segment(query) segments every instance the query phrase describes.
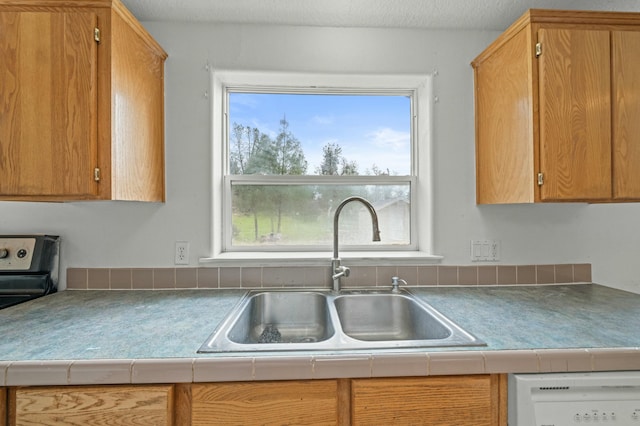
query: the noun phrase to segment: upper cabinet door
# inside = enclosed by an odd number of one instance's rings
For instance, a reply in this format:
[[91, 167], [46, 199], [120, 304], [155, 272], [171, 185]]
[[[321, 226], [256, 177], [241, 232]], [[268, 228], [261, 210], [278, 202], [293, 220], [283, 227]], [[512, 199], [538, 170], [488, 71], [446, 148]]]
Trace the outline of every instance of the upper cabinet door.
[[502, 45], [475, 70], [476, 136], [476, 200], [478, 204], [505, 203], [527, 203], [534, 202], [537, 191], [533, 178], [536, 173], [534, 158], [533, 117], [533, 98], [529, 76], [531, 61], [530, 35], [525, 31], [519, 31], [509, 42]]
[[94, 29], [97, 23], [97, 15], [87, 12], [70, 13], [38, 11], [34, 12], [0, 12], [0, 61], [2, 68], [0, 75], [0, 190], [0, 196], [36, 196], [41, 195], [65, 196], [71, 194], [76, 198], [92, 198], [98, 193], [97, 183], [93, 180], [93, 171], [97, 164], [97, 45], [94, 39]]
[[640, 32], [614, 31], [612, 35], [613, 80], [613, 93], [615, 97], [613, 108], [613, 158], [614, 198], [619, 200], [632, 199], [640, 199], [640, 59]]
[[539, 59], [539, 91], [540, 169], [544, 176], [544, 183], [541, 187], [541, 199], [546, 201], [610, 199], [612, 192], [611, 185], [611, 118], [610, 31], [563, 29], [539, 29], [538, 40], [541, 44], [542, 53]]

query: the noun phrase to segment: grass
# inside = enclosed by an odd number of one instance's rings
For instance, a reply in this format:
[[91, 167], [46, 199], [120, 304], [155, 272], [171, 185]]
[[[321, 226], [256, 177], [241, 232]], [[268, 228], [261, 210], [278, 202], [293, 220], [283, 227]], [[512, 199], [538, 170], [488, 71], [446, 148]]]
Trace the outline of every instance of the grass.
[[[276, 242], [280, 244], [329, 244], [331, 241], [331, 231], [328, 217], [326, 222], [318, 219], [302, 216], [292, 216], [282, 215], [281, 236]], [[269, 234], [277, 232], [277, 217], [273, 217], [266, 215], [258, 215], [258, 242], [255, 238], [254, 221], [253, 215], [234, 214], [232, 219], [234, 230], [234, 234], [233, 245], [252, 245], [271, 242], [269, 240]]]

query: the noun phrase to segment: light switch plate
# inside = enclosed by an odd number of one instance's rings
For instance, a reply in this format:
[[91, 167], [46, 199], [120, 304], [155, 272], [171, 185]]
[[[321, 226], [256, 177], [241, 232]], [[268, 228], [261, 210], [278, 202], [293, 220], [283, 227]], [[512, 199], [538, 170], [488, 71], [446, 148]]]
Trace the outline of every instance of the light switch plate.
[[500, 259], [501, 244], [499, 240], [471, 240], [470, 248], [471, 252], [471, 261], [476, 262], [490, 262], [499, 261]]

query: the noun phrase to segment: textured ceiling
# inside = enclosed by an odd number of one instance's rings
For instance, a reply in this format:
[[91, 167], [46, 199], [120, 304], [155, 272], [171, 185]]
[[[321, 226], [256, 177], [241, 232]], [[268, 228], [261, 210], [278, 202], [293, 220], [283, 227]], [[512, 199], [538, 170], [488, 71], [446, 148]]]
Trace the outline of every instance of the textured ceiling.
[[165, 21], [270, 24], [350, 27], [389, 27], [414, 28], [503, 30], [528, 8], [540, 8], [623, 11], [640, 11], [640, 0], [122, 0], [140, 21]]

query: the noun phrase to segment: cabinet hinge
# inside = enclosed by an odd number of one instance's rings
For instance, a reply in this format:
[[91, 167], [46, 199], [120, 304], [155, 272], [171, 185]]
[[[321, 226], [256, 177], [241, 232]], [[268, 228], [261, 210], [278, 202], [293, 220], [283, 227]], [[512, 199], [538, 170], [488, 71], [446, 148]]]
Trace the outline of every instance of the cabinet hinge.
[[101, 177], [100, 173], [100, 169], [98, 168], [94, 168], [94, 181], [99, 182]]
[[100, 29], [96, 27], [94, 29], [94, 39], [96, 43], [100, 43], [101, 39], [100, 38]]
[[539, 41], [535, 46], [535, 52], [536, 58], [540, 57], [542, 53], [542, 45]]
[[541, 172], [537, 174], [537, 182], [538, 186], [542, 186], [544, 183], [544, 176]]

